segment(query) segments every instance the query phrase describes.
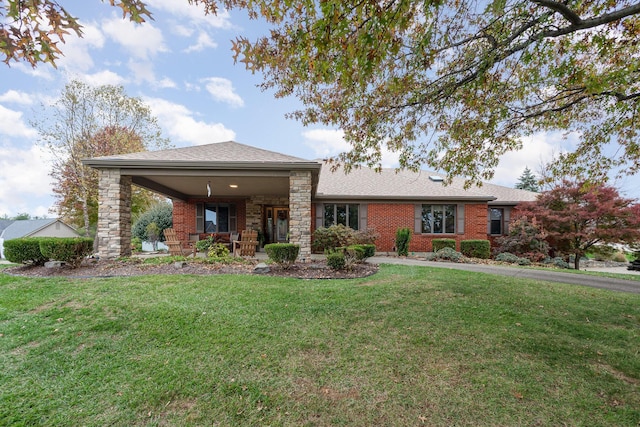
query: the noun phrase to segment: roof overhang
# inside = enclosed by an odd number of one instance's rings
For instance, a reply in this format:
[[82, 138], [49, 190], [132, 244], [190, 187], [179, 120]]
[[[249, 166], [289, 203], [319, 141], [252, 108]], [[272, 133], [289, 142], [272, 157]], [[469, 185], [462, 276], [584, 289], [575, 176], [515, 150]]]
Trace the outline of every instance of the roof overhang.
[[473, 196], [469, 197], [451, 196], [444, 196], [432, 197], [427, 195], [423, 196], [406, 196], [398, 195], [376, 196], [354, 195], [342, 195], [316, 194], [314, 198], [315, 201], [348, 201], [362, 203], [374, 201], [385, 202], [405, 202], [409, 201], [418, 203], [431, 202], [439, 202], [466, 203], [470, 202], [489, 203], [495, 199], [495, 197], [487, 196]]
[[211, 197], [221, 197], [228, 198], [258, 195], [288, 196], [290, 189], [289, 178], [292, 171], [310, 171], [312, 178], [312, 194], [316, 192], [321, 164], [313, 161], [305, 162], [248, 162], [140, 160], [109, 158], [83, 159], [84, 164], [96, 169], [119, 169], [122, 175], [132, 176], [133, 183], [139, 186], [161, 194], [173, 199], [186, 200], [194, 198], [208, 197], [207, 187], [211, 188]]

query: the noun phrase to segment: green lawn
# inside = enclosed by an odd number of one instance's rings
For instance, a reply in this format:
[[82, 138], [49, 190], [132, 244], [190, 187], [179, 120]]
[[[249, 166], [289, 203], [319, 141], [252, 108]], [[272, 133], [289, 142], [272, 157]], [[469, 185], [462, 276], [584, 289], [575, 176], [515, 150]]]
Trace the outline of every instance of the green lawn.
[[383, 266], [377, 275], [360, 280], [310, 281], [251, 276], [154, 276], [102, 279], [27, 279], [0, 274], [0, 425], [123, 425], [315, 426], [502, 425], [637, 426], [640, 421], [640, 296], [573, 286], [425, 267]]

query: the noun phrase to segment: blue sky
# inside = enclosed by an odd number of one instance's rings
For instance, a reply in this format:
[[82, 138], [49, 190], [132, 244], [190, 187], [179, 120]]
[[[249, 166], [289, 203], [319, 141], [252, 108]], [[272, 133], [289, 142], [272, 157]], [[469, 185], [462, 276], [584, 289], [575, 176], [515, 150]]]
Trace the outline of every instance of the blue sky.
[[[39, 144], [38, 133], [28, 124], [36, 119], [41, 106], [56, 99], [67, 82], [75, 78], [94, 85], [107, 84], [123, 85], [129, 96], [140, 97], [148, 103], [172, 145], [180, 147], [231, 140], [308, 159], [320, 158], [336, 154], [348, 148], [342, 139], [340, 130], [317, 126], [307, 127], [283, 116], [300, 106], [295, 99], [275, 99], [271, 92], [263, 92], [255, 86], [261, 82], [261, 74], [253, 75], [240, 64], [234, 65], [231, 50], [231, 40], [240, 35], [252, 40], [267, 29], [262, 23], [248, 20], [243, 12], [222, 13], [217, 16], [205, 16], [201, 8], [179, 0], [149, 0], [148, 5], [155, 19], [139, 26], [123, 19], [120, 10], [98, 0], [68, 0], [61, 3], [67, 10], [79, 17], [85, 31], [82, 39], [71, 36], [62, 48], [65, 55], [58, 63], [58, 69], [42, 64], [35, 69], [23, 64], [0, 65], [0, 216], [13, 216], [22, 212], [40, 216], [55, 216], [50, 210], [54, 202], [51, 188], [49, 154]], [[571, 143], [555, 133], [547, 133], [525, 140], [523, 150], [506, 155], [497, 170], [493, 183], [513, 187], [526, 165], [534, 171], [557, 152]], [[640, 192], [631, 178], [617, 183], [623, 193], [631, 197], [640, 197]], [[397, 157], [387, 152], [383, 167], [397, 166]]]

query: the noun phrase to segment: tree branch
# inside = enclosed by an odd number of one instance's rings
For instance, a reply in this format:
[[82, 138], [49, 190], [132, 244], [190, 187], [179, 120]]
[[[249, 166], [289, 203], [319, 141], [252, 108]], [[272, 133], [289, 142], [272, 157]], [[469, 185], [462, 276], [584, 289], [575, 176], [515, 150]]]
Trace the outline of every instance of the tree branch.
[[534, 3], [552, 10], [559, 13], [573, 25], [579, 25], [583, 22], [579, 15], [572, 10], [564, 4], [560, 3], [550, 0], [529, 0]]

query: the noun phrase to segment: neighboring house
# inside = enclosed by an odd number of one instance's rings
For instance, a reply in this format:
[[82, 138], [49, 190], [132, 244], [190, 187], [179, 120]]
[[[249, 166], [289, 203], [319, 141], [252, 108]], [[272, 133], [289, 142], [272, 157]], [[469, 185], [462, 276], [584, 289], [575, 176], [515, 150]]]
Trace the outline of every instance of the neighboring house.
[[17, 238], [32, 237], [78, 237], [80, 236], [75, 229], [58, 219], [35, 219], [33, 220], [0, 220], [0, 258], [4, 258], [4, 241]]
[[378, 251], [393, 251], [396, 230], [401, 227], [409, 227], [414, 231], [409, 251], [431, 251], [433, 238], [454, 238], [457, 242], [468, 239], [486, 239], [508, 233], [511, 210], [520, 202], [535, 200], [536, 193], [488, 184], [480, 188], [463, 189], [463, 179], [454, 179], [451, 185], [444, 186], [442, 176], [424, 171], [418, 173], [386, 169], [379, 173], [367, 168], [357, 169], [346, 175], [341, 171], [331, 172], [330, 168], [317, 161], [306, 160], [233, 142], [224, 142], [192, 147], [85, 159], [84, 163], [99, 170], [99, 195], [98, 245], [101, 256], [115, 257], [129, 254], [131, 237], [130, 202], [132, 183], [173, 199], [173, 227], [183, 241], [212, 234], [226, 235], [247, 229], [261, 230], [267, 243], [289, 241], [301, 245], [300, 259], [308, 259], [311, 252], [311, 235], [316, 228], [333, 224], [343, 224], [356, 229], [374, 229], [381, 235], [376, 243]]

